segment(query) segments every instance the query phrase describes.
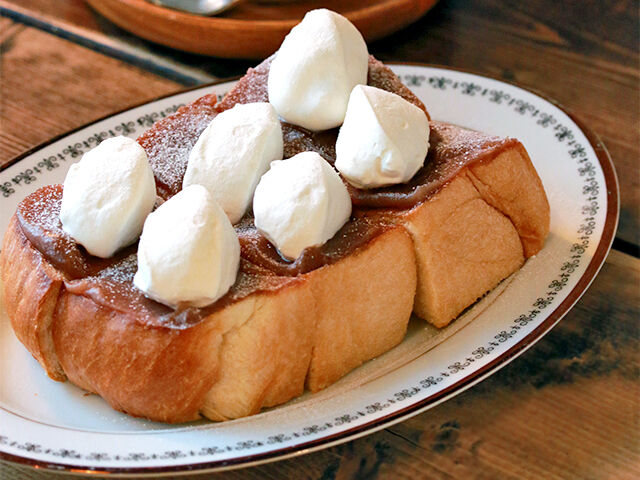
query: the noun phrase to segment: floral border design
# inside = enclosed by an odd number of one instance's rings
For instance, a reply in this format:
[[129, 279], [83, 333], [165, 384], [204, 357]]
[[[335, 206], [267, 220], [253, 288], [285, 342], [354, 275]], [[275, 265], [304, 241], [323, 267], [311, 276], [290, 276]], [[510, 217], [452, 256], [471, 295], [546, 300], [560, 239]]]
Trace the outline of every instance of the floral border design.
[[[534, 301], [527, 312], [513, 319], [509, 327], [501, 331], [490, 341], [471, 350], [464, 358], [449, 365], [437, 375], [425, 377], [414, 385], [396, 392], [386, 400], [370, 404], [361, 409], [343, 413], [329, 422], [305, 426], [299, 430], [269, 436], [264, 442], [250, 439], [223, 446], [215, 445], [188, 450], [170, 450], [160, 453], [131, 452], [125, 455], [113, 455], [106, 452], [93, 452], [86, 454], [65, 448], [53, 449], [31, 442], [21, 443], [0, 434], [0, 446], [7, 446], [28, 453], [44, 454], [63, 459], [83, 460], [91, 462], [111, 461], [138, 462], [166, 459], [209, 457], [221, 456], [229, 452], [250, 450], [269, 445], [282, 444], [296, 438], [310, 437], [332, 428], [339, 427], [385, 410], [396, 404], [404, 402], [418, 394], [429, 390], [441, 383], [445, 378], [458, 374], [475, 362], [494, 353], [495, 349], [508, 340], [518, 335], [519, 331], [534, 320], [546, 309], [554, 303], [557, 296], [568, 284], [570, 278], [582, 263], [584, 254], [591, 244], [591, 239], [596, 227], [595, 216], [601, 207], [598, 197], [601, 186], [596, 179], [596, 166], [588, 157], [586, 147], [577, 141], [571, 127], [560, 123], [552, 114], [538, 109], [533, 105], [502, 90], [489, 89], [473, 82], [461, 82], [445, 76], [431, 76], [406, 74], [399, 76], [408, 87], [428, 86], [437, 90], [455, 89], [463, 95], [483, 97], [490, 102], [512, 109], [519, 114], [537, 118], [536, 125], [552, 132], [554, 140], [565, 145], [568, 155], [575, 160], [578, 173], [583, 180], [582, 222], [577, 231], [579, 241], [571, 245], [565, 262], [561, 265], [559, 273], [548, 283], [546, 293]], [[182, 105], [174, 105], [163, 110], [139, 117], [135, 122], [122, 123], [107, 131], [92, 135], [82, 142], [67, 146], [60, 154], [43, 159], [34, 166], [20, 173], [11, 180], [17, 185], [27, 184], [34, 180], [35, 173], [41, 173], [43, 167], [48, 170], [59, 167], [58, 162], [77, 157], [109, 136], [135, 133], [137, 128], [148, 127], [158, 120], [176, 111]], [[5, 197], [14, 193], [10, 182], [6, 182], [0, 189]]]
[[0, 183], [0, 191], [5, 198], [9, 197], [16, 193], [16, 189], [33, 182], [42, 174], [55, 169], [59, 167], [61, 162], [79, 159], [87, 151], [95, 147], [107, 138], [122, 135], [130, 135], [138, 133], [139, 129], [145, 130], [158, 121], [176, 112], [183, 104], [175, 104], [161, 110], [142, 115], [134, 121], [122, 122], [104, 131], [97, 132], [87, 137], [82, 141], [69, 144], [56, 154], [45, 157], [28, 168], [14, 175], [10, 181]]

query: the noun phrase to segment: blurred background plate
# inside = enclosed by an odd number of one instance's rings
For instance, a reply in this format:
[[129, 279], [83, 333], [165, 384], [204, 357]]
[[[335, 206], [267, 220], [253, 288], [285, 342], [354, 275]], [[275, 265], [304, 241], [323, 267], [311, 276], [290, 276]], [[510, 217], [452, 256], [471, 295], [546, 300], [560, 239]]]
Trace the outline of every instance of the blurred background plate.
[[257, 59], [266, 57], [276, 51], [284, 37], [295, 24], [299, 22], [308, 10], [325, 7], [345, 15], [362, 33], [367, 43], [397, 31], [417, 20], [436, 4], [438, 0], [332, 0], [328, 1], [260, 2], [246, 1], [220, 16], [205, 17], [184, 13], [154, 5], [145, 0], [87, 0], [88, 4], [99, 13], [122, 28], [147, 40], [188, 52], [227, 58]]

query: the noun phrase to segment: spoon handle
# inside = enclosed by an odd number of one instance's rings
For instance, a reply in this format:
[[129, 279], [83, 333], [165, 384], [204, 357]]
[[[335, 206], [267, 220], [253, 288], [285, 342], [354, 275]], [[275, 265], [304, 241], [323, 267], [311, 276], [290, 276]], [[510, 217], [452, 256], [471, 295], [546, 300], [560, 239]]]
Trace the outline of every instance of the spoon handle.
[[237, 4], [241, 0], [148, 0], [149, 2], [159, 6], [203, 16], [212, 16], [227, 10]]

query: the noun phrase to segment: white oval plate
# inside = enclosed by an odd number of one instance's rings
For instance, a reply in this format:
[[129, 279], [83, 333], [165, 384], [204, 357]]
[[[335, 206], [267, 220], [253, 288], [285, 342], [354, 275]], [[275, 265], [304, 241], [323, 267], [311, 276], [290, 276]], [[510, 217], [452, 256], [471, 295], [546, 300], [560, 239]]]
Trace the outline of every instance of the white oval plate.
[[[618, 189], [613, 166], [602, 144], [558, 106], [531, 92], [503, 82], [476, 75], [441, 68], [412, 65], [392, 65], [397, 74], [425, 102], [433, 118], [489, 133], [519, 138], [526, 147], [546, 189], [551, 207], [551, 233], [541, 253], [437, 337], [425, 323], [413, 320], [403, 345], [364, 365], [327, 390], [245, 419], [222, 423], [201, 422], [176, 427], [139, 420], [113, 411], [96, 395], [88, 395], [72, 385], [53, 382], [14, 337], [5, 314], [0, 321], [0, 459], [52, 469], [110, 473], [151, 474], [214, 470], [242, 466], [298, 455], [368, 434], [417, 414], [457, 394], [501, 368], [543, 336], [583, 294], [604, 261], [614, 236], [618, 215]], [[135, 138], [154, 122], [206, 93], [224, 94], [235, 82], [227, 82], [166, 97], [103, 119], [37, 148], [13, 162], [0, 172], [0, 232], [4, 231], [18, 202], [44, 184], [62, 183], [69, 165], [106, 137], [124, 134]]]

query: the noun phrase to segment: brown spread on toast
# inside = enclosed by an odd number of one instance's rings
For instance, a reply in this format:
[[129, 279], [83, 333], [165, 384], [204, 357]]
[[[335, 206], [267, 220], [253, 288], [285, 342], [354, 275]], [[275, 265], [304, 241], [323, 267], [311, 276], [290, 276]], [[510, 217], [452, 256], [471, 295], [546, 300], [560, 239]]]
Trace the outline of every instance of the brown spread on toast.
[[[241, 260], [237, 280], [225, 296], [205, 308], [169, 308], [146, 297], [132, 283], [137, 267], [136, 243], [105, 260], [90, 255], [64, 232], [59, 219], [62, 185], [45, 186], [22, 201], [5, 235], [0, 261], [4, 290], [4, 304], [18, 338], [56, 381], [66, 379], [87, 390], [96, 392], [118, 410], [160, 421], [181, 422], [204, 416], [217, 421], [258, 413], [262, 407], [281, 404], [309, 389], [312, 393], [328, 386], [364, 362], [381, 354], [403, 341], [411, 312], [442, 328], [541, 249], [549, 229], [549, 207], [544, 190], [524, 147], [516, 140], [490, 136], [443, 123], [431, 122], [430, 147], [424, 167], [406, 184], [364, 191], [348, 186], [353, 204], [352, 218], [324, 245], [306, 249], [295, 262], [286, 261], [256, 228], [250, 211], [235, 227], [241, 246]], [[206, 95], [156, 124], [139, 138], [154, 172], [158, 195], [166, 200], [180, 191], [191, 149], [214, 116], [236, 104], [266, 101], [270, 58], [246, 74], [219, 104], [215, 95]], [[333, 164], [337, 129], [318, 132], [283, 123], [284, 158], [311, 149]], [[388, 67], [369, 57], [368, 84], [397, 94], [426, 111], [421, 103]]]
[[[268, 240], [256, 230], [251, 214], [246, 215], [236, 227], [241, 246], [243, 260], [236, 283], [222, 299], [205, 308], [189, 308], [174, 310], [147, 298], [132, 283], [136, 268], [136, 246], [128, 247], [111, 258], [103, 259], [90, 255], [63, 231], [59, 218], [62, 185], [44, 187], [28, 197], [20, 205], [16, 214], [23, 233], [42, 254], [67, 277], [66, 288], [75, 293], [88, 296], [98, 303], [122, 310], [133, 310], [149, 323], [181, 328], [194, 324], [212, 313], [257, 291], [269, 291], [283, 282], [272, 276], [293, 277], [333, 263], [350, 254], [387, 229], [388, 225], [381, 221], [385, 212], [370, 211], [368, 207], [390, 209], [408, 209], [428, 199], [469, 164], [492, 158], [516, 144], [517, 140], [490, 136], [439, 122], [432, 122], [429, 152], [425, 164], [409, 183], [365, 191], [348, 185], [355, 208], [353, 217], [335, 236], [322, 246], [307, 248], [295, 262], [285, 260]], [[179, 192], [190, 151], [202, 131], [218, 113], [238, 103], [266, 101], [267, 76], [271, 59], [267, 59], [244, 77], [222, 102], [216, 105], [214, 95], [207, 95], [184, 107], [175, 115], [158, 123], [138, 139], [147, 152], [154, 173], [159, 194], [166, 199]], [[338, 128], [322, 132], [312, 132], [301, 127], [283, 123], [285, 159], [306, 150], [316, 151], [331, 163], [335, 162], [335, 144]], [[424, 105], [404, 86], [386, 66], [371, 57], [369, 63], [369, 84], [398, 93], [424, 110]]]

